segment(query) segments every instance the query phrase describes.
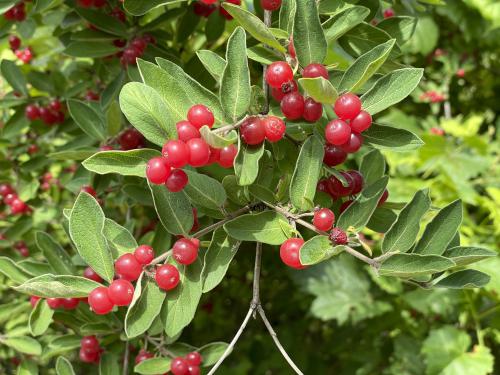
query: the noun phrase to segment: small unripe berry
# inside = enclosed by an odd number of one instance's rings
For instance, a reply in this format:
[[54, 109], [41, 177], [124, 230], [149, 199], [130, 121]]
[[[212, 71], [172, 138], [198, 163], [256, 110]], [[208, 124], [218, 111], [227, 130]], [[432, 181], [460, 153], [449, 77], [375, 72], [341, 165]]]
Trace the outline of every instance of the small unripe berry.
[[335, 220], [335, 216], [334, 214], [330, 209], [326, 208], [322, 208], [314, 212], [313, 223], [316, 229], [323, 231], [327, 231], [331, 229]]
[[174, 289], [178, 284], [180, 280], [180, 275], [178, 269], [173, 265], [169, 264], [165, 264], [160, 266], [156, 270], [155, 279], [159, 287], [160, 288], [167, 291]]
[[130, 253], [127, 253], [120, 256], [116, 261], [114, 267], [116, 272], [121, 278], [129, 281], [133, 281], [137, 280], [140, 275], [142, 271], [142, 266], [137, 260], [134, 255]]
[[336, 119], [329, 122], [325, 128], [325, 137], [328, 143], [338, 146], [345, 144], [348, 141], [351, 134], [351, 130], [348, 124], [342, 120]]
[[117, 279], [112, 282], [108, 288], [108, 295], [110, 300], [114, 305], [119, 306], [126, 306], [130, 304], [133, 298], [134, 288], [130, 281], [123, 279]]
[[266, 139], [271, 142], [276, 142], [282, 139], [284, 135], [286, 130], [286, 126], [283, 120], [277, 117], [271, 115], [264, 117], [261, 121], [264, 126]]
[[301, 264], [299, 255], [300, 253], [300, 249], [304, 243], [304, 240], [300, 238], [290, 238], [285, 241], [280, 247], [280, 256], [283, 262], [287, 265], [293, 268], [300, 269], [306, 268]]
[[165, 183], [165, 185], [170, 192], [178, 192], [180, 191], [187, 185], [188, 181], [188, 177], [186, 173], [182, 170], [180, 169], [174, 169], [171, 174], [167, 179]]
[[272, 87], [277, 88], [281, 88], [283, 84], [293, 80], [293, 70], [287, 62], [283, 61], [278, 61], [270, 64], [267, 68], [265, 78], [266, 82]]
[[213, 125], [215, 120], [213, 114], [210, 109], [203, 105], [198, 104], [191, 107], [188, 112], [187, 117], [188, 121], [194, 126], [199, 129], [204, 125], [207, 125], [210, 129]]
[[350, 93], [346, 93], [339, 97], [336, 101], [334, 105], [334, 110], [338, 117], [342, 120], [351, 120], [355, 118], [359, 114], [361, 110], [361, 102], [359, 98], [354, 94]]
[[99, 315], [103, 315], [108, 313], [112, 310], [114, 306], [110, 299], [108, 295], [108, 289], [105, 287], [97, 287], [89, 294], [88, 301], [89, 305], [94, 312]]
[[330, 233], [329, 238], [334, 244], [341, 245], [347, 244], [348, 240], [347, 235], [342, 229], [336, 227], [332, 229]]
[[135, 249], [134, 254], [135, 257], [140, 264], [145, 265], [149, 264], [154, 258], [154, 251], [152, 247], [145, 245], [141, 245]]
[[302, 117], [304, 112], [305, 102], [303, 97], [300, 93], [296, 92], [292, 92], [284, 96], [280, 104], [281, 110], [283, 114], [287, 119], [292, 120], [296, 120]]
[[304, 69], [301, 76], [304, 78], [313, 78], [322, 77], [328, 80], [329, 76], [327, 69], [321, 64], [314, 63], [307, 65]]
[[265, 139], [266, 135], [266, 131], [265, 127], [260, 118], [256, 117], [250, 117], [244, 121], [244, 123], [240, 127], [240, 134], [242, 139], [246, 144], [253, 145], [257, 145], [262, 143]]
[[179, 264], [188, 265], [192, 263], [197, 259], [198, 253], [198, 247], [190, 240], [186, 238], [180, 238], [174, 245], [172, 251], [172, 256]]

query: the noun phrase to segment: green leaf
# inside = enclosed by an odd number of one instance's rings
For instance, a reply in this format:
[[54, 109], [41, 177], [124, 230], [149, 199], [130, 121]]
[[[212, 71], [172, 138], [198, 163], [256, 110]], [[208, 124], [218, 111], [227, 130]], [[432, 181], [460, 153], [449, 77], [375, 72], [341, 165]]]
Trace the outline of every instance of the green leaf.
[[199, 130], [202, 137], [210, 146], [217, 148], [222, 148], [228, 146], [237, 142], [238, 140], [238, 136], [237, 132], [233, 130], [226, 135], [222, 136], [217, 133], [213, 132], [208, 126], [204, 125]]
[[202, 273], [203, 287], [202, 292], [206, 293], [213, 289], [221, 282], [225, 275], [233, 258], [238, 250], [241, 242], [230, 237], [226, 233], [222, 228], [218, 228], [213, 234], [209, 247], [205, 253]]
[[322, 141], [318, 136], [314, 135], [306, 140], [300, 150], [294, 172], [291, 180], [289, 193], [291, 203], [297, 208], [302, 211], [311, 210], [314, 206], [314, 198], [316, 191], [317, 183], [319, 179], [321, 170], [323, 164], [324, 148]]
[[318, 235], [306, 241], [300, 249], [300, 261], [302, 265], [313, 265], [321, 262], [339, 254], [344, 250], [344, 246], [333, 246], [328, 236]]
[[361, 6], [353, 6], [348, 8], [343, 11], [336, 14], [325, 22], [322, 25], [325, 31], [325, 36], [328, 43], [333, 42], [354, 27], [359, 24], [369, 15], [370, 11], [368, 8]]
[[201, 262], [199, 259], [188, 266], [182, 265], [177, 266], [180, 273], [180, 283], [175, 289], [166, 294], [165, 302], [161, 313], [161, 317], [165, 328], [165, 332], [169, 337], [173, 337], [179, 334], [193, 319], [200, 299], [202, 294], [202, 284], [201, 273], [202, 269]]
[[322, 77], [318, 77], [316, 78], [300, 78], [299, 82], [302, 87], [307, 93], [307, 94], [317, 102], [327, 104], [334, 104], [338, 96], [338, 93], [334, 86], [331, 83], [331, 82]]
[[149, 184], [150, 189], [152, 193], [155, 209], [162, 224], [167, 231], [172, 234], [188, 236], [189, 233], [193, 225], [193, 215], [191, 205], [187, 197], [186, 193], [182, 191], [174, 193], [170, 192], [165, 186]]
[[228, 347], [228, 344], [223, 342], [212, 342], [214, 343], [207, 344], [201, 347], [197, 351], [201, 355], [203, 359], [201, 366], [208, 367], [214, 365], [220, 358]]
[[416, 245], [413, 251], [415, 253], [441, 255], [446, 249], [458, 230], [462, 221], [462, 203], [459, 199], [440, 210], [430, 223], [427, 226], [422, 236]]
[[262, 45], [258, 45], [247, 48], [246, 53], [249, 59], [260, 63], [264, 65], [268, 65], [276, 61], [281, 61], [283, 57], [278, 54], [274, 51]]
[[106, 87], [103, 91], [101, 96], [100, 103], [102, 108], [108, 108], [118, 95], [122, 87], [125, 76], [125, 72], [123, 69]]
[[66, 48], [63, 52], [65, 54], [72, 57], [95, 58], [100, 58], [113, 55], [122, 50], [107, 41], [97, 42], [99, 41], [72, 41]]
[[238, 147], [238, 153], [234, 162], [234, 170], [239, 185], [242, 186], [251, 185], [257, 178], [259, 171], [259, 161], [263, 156], [265, 149], [264, 142], [260, 145], [254, 146], [241, 142], [238, 137], [239, 146]]
[[100, 115], [89, 105], [82, 101], [77, 100], [73, 99], [69, 99], [67, 102], [68, 109], [71, 116], [78, 126], [87, 134], [91, 137], [97, 140], [101, 140], [101, 141], [106, 139], [105, 130], [105, 125]]
[[393, 276], [405, 278], [410, 278], [444, 271], [455, 266], [454, 262], [441, 256], [433, 255], [426, 255], [401, 253], [392, 255], [384, 261], [379, 269], [379, 274], [382, 276]]
[[179, 2], [179, 0], [124, 0], [124, 7], [127, 12], [135, 16], [141, 16], [152, 10], [164, 5], [171, 3]]
[[279, 16], [279, 28], [286, 31], [290, 36], [293, 31], [293, 26], [296, 8], [296, 4], [295, 0], [283, 0], [280, 7]]
[[105, 218], [101, 207], [95, 199], [89, 194], [82, 192], [77, 198], [73, 207], [69, 221], [69, 233], [80, 255], [91, 268], [105, 280], [109, 282], [113, 281], [114, 271], [114, 267], [112, 255], [107, 245], [106, 239], [102, 233], [104, 226]]
[[227, 196], [223, 186], [219, 181], [206, 175], [195, 172], [196, 171], [184, 170], [188, 176], [189, 182], [184, 189], [184, 191], [191, 201], [195, 203], [198, 206], [220, 211], [226, 202]]
[[17, 369], [16, 375], [38, 375], [39, 371], [37, 363], [32, 360], [23, 360]]
[[490, 276], [482, 272], [476, 270], [469, 269], [465, 270], [462, 270], [451, 274], [437, 282], [433, 287], [444, 288], [457, 289], [461, 289], [480, 288], [486, 285], [490, 280]]
[[88, 170], [100, 174], [114, 173], [126, 176], [146, 177], [146, 166], [148, 161], [153, 158], [161, 156], [161, 152], [150, 149], [133, 149], [135, 150], [123, 151], [102, 151], [94, 154], [82, 162], [82, 165]]
[[349, 207], [342, 212], [337, 222], [336, 226], [347, 230], [350, 226], [354, 227], [357, 232], [364, 228], [370, 219], [376, 208], [381, 196], [386, 188], [388, 181], [388, 175], [378, 180], [372, 184], [365, 187]]
[[131, 124], [144, 135], [146, 139], [157, 145], [162, 146], [169, 139], [176, 139], [177, 137], [175, 122], [171, 117], [169, 113], [169, 108], [160, 95], [156, 90], [144, 84], [136, 82], [131, 82], [123, 86], [120, 95], [120, 107], [122, 111]]
[[384, 150], [385, 149], [398, 152], [404, 152], [416, 149], [424, 145], [424, 142], [415, 134], [407, 130], [388, 126], [384, 126], [376, 124], [372, 124], [369, 129], [363, 132], [362, 136], [365, 144], [369, 144], [376, 148]]
[[228, 40], [226, 54], [226, 64], [222, 75], [219, 98], [226, 117], [229, 121], [235, 121], [245, 114], [250, 104], [251, 95], [250, 76], [248, 64], [248, 60], [246, 54], [246, 34], [242, 27], [237, 27]]
[[417, 17], [399, 16], [395, 16], [384, 19], [377, 24], [377, 28], [381, 29], [388, 33], [391, 37], [396, 38], [397, 43], [401, 45], [408, 41], [414, 33], [417, 22]]
[[387, 232], [396, 220], [397, 216], [392, 210], [382, 207], [377, 207], [373, 213], [369, 221], [366, 225], [368, 228], [376, 232], [383, 233]]
[[74, 268], [70, 257], [68, 253], [48, 234], [45, 232], [39, 231], [35, 233], [35, 239], [37, 246], [42, 252], [43, 255], [52, 268], [56, 273], [61, 274], [71, 275], [75, 273], [75, 269]]
[[377, 71], [385, 62], [395, 44], [395, 39], [392, 39], [380, 45], [379, 45], [362, 55], [357, 59], [354, 62], [347, 70], [344, 74], [339, 84], [339, 91], [357, 92]]
[[413, 245], [419, 232], [420, 222], [423, 216], [430, 208], [431, 202], [428, 189], [424, 189], [418, 191], [410, 202], [409, 201], [400, 212], [396, 221], [391, 227], [384, 237], [382, 244], [382, 251], [384, 252], [394, 251], [407, 252]]
[[52, 322], [52, 318], [55, 311], [49, 307], [46, 301], [41, 299], [36, 304], [29, 317], [29, 328], [31, 335], [35, 336], [39, 336], [45, 333], [48, 328]]
[[383, 156], [380, 151], [375, 149], [363, 155], [361, 162], [359, 170], [363, 177], [365, 185], [369, 185], [378, 180], [384, 175], [385, 171], [385, 160]]
[[0, 272], [10, 279], [16, 283], [20, 284], [24, 282], [29, 279], [29, 276], [11, 259], [7, 257], [2, 256], [0, 259]]
[[361, 98], [363, 109], [373, 115], [399, 102], [408, 96], [416, 87], [420, 81], [423, 75], [423, 69], [417, 68], [404, 68], [402, 69], [396, 70], [380, 78], [371, 89], [367, 91]]
[[14, 61], [3, 59], [0, 65], [0, 69], [1, 73], [5, 80], [9, 83], [13, 90], [25, 96], [28, 95], [27, 84], [26, 79], [19, 67], [15, 63]]
[[62, 356], [59, 356], [57, 359], [55, 368], [56, 370], [57, 375], [75, 375], [75, 373], [71, 364], [69, 360]]
[[242, 7], [225, 2], [222, 6], [241, 26], [257, 40], [281, 52], [285, 52], [285, 48], [279, 43], [272, 33], [258, 17], [242, 8]]
[[99, 29], [112, 34], [122, 37], [127, 34], [127, 29], [124, 23], [120, 21], [116, 18], [98, 10], [94, 10], [81, 7], [76, 7], [75, 9], [78, 14], [92, 25]]
[[445, 375], [470, 374], [479, 375], [485, 375], [492, 374], [494, 370], [494, 364], [495, 358], [491, 353], [489, 348], [484, 346], [475, 346], [471, 352], [464, 353], [452, 361], [440, 374]]
[[[365, 53], [379, 45], [386, 42], [391, 39], [392, 39], [390, 35], [384, 31], [366, 22], [362, 22], [345, 33], [338, 41], [343, 49], [349, 54], [353, 56], [359, 56]], [[400, 49], [396, 44], [390, 54], [390, 59], [394, 59], [402, 53]]]
[[293, 40], [298, 62], [304, 67], [312, 63], [323, 63], [327, 52], [327, 44], [323, 30], [320, 21], [316, 2], [307, 0], [296, 0], [296, 8], [293, 29]]
[[155, 375], [159, 373], [165, 373], [170, 370], [171, 362], [171, 358], [163, 358], [157, 357], [159, 358], [153, 358], [145, 360], [134, 366], [134, 370], [136, 373], [146, 375]]
[[99, 364], [99, 375], [115, 375], [120, 373], [119, 359], [117, 355], [113, 353], [104, 353], [101, 357]]
[[477, 262], [484, 259], [495, 257], [497, 256], [497, 252], [477, 247], [469, 247], [457, 246], [447, 249], [442, 255], [445, 257], [450, 259], [455, 262], [457, 266], [461, 267], [469, 264]]
[[64, 151], [50, 153], [46, 156], [55, 160], [83, 160], [91, 156], [96, 152], [96, 148], [92, 147], [82, 148]]
[[132, 253], [138, 246], [137, 242], [131, 233], [124, 227], [120, 225], [114, 221], [106, 217], [104, 225], [103, 234], [107, 241], [109, 246], [115, 251], [114, 258], [116, 258], [126, 253]]
[[133, 338], [142, 334], [148, 330], [156, 317], [158, 316], [161, 310], [163, 302], [165, 298], [165, 293], [159, 289], [156, 282], [143, 274], [137, 283], [132, 302], [129, 306], [125, 319], [125, 332], [128, 338]]
[[39, 342], [31, 337], [24, 336], [6, 337], [0, 337], [0, 343], [10, 347], [18, 352], [26, 354], [35, 356], [39, 356], [42, 352], [42, 348]]
[[284, 216], [273, 211], [265, 211], [260, 213], [242, 215], [224, 224], [225, 231], [233, 238], [242, 241], [262, 242], [272, 245], [281, 245], [287, 238], [291, 237], [293, 230], [288, 221]]
[[226, 61], [220, 56], [216, 53], [210, 50], [197, 50], [196, 54], [202, 63], [205, 68], [212, 76], [217, 82], [220, 82], [222, 75], [226, 65]]
[[33, 278], [14, 288], [20, 292], [45, 298], [50, 298], [54, 297], [59, 298], [76, 298], [87, 297], [92, 290], [102, 285], [92, 280], [80, 276], [58, 275], [47, 274]]

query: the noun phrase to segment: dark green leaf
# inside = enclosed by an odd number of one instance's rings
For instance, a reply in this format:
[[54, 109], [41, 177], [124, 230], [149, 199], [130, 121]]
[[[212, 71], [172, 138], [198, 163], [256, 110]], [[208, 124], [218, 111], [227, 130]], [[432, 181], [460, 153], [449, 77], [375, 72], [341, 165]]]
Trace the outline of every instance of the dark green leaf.
[[122, 37], [126, 35], [127, 31], [125, 24], [116, 18], [103, 12], [98, 10], [94, 10], [81, 7], [76, 7], [75, 9], [79, 15], [87, 21], [92, 25], [99, 29], [112, 34]]
[[75, 270], [72, 263], [69, 255], [50, 235], [45, 232], [38, 231], [35, 235], [35, 239], [37, 246], [42, 252], [43, 255], [54, 271], [59, 274], [67, 275], [71, 275], [75, 273]]
[[379, 269], [379, 274], [382, 276], [393, 276], [405, 278], [410, 278], [444, 271], [455, 266], [454, 262], [441, 256], [433, 255], [407, 254], [404, 253], [400, 254], [395, 254], [391, 256], [384, 261]]
[[105, 236], [109, 246], [115, 251], [114, 258], [116, 258], [126, 253], [132, 253], [138, 246], [136, 241], [132, 234], [124, 227], [120, 225], [114, 221], [106, 217], [103, 230], [104, 237]]
[[82, 101], [71, 99], [67, 101], [69, 113], [78, 126], [86, 133], [91, 137], [100, 140], [105, 140], [105, 126], [103, 120], [95, 110], [94, 108]]
[[396, 38], [398, 44], [401, 45], [408, 41], [412, 36], [414, 31], [417, 24], [417, 17], [399, 16], [394, 17], [390, 17], [383, 20], [377, 24], [377, 28], [381, 29], [388, 33], [391, 37]]
[[381, 152], [375, 149], [367, 153], [363, 156], [359, 170], [363, 177], [365, 185], [368, 185], [380, 179], [384, 175], [385, 171], [385, 160]]
[[476, 270], [469, 269], [465, 270], [462, 270], [451, 274], [437, 282], [433, 287], [444, 288], [457, 289], [461, 289], [480, 288], [486, 285], [490, 280], [490, 276], [482, 272]]
[[214, 365], [224, 353], [228, 346], [228, 344], [223, 342], [215, 342], [208, 344], [201, 347], [197, 350], [199, 352], [203, 359], [201, 366], [208, 367]]
[[480, 261], [481, 260], [497, 256], [496, 252], [482, 248], [474, 247], [457, 246], [447, 249], [442, 255], [445, 257], [450, 259], [455, 262], [457, 266], [463, 266]]
[[69, 360], [62, 356], [61, 356], [57, 358], [56, 365], [55, 367], [57, 375], [75, 375], [73, 368]]
[[293, 29], [293, 41], [298, 61], [304, 67], [311, 63], [322, 63], [327, 53], [327, 43], [325, 37], [319, 18], [316, 1], [304, 0], [296, 0], [296, 8]]
[[14, 336], [8, 337], [0, 337], [0, 343], [6, 345], [10, 347], [16, 351], [26, 354], [35, 356], [39, 356], [42, 352], [42, 348], [39, 342], [31, 337], [23, 336]]
[[348, 31], [360, 23], [367, 17], [370, 12], [369, 9], [362, 6], [352, 6], [336, 14], [325, 22], [322, 25], [325, 31], [325, 35], [326, 39], [329, 43], [334, 41], [340, 37]]
[[404, 152], [416, 149], [424, 145], [424, 142], [415, 134], [407, 130], [399, 128], [395, 128], [390, 126], [384, 126], [376, 124], [372, 124], [369, 129], [368, 129], [362, 133], [364, 143], [369, 144], [378, 149]]
[[5, 59], [1, 61], [0, 68], [2, 75], [6, 81], [10, 84], [13, 90], [25, 96], [28, 94], [27, 85], [26, 79], [18, 66], [12, 61]]
[[152, 10], [166, 4], [171, 3], [177, 2], [177, 0], [124, 0], [124, 7], [127, 12], [135, 16], [139, 16], [143, 15]]
[[99, 375], [115, 375], [120, 373], [119, 359], [117, 355], [112, 353], [104, 353], [101, 357], [99, 365]]
[[239, 185], [242, 186], [251, 185], [257, 178], [259, 170], [259, 161], [264, 153], [265, 147], [264, 143], [256, 146], [248, 145], [242, 142], [238, 138], [239, 146], [237, 155], [234, 162], [234, 169]]
[[67, 55], [73, 57], [78, 57], [99, 58], [107, 56], [111, 56], [120, 51], [121, 50], [108, 41], [99, 42], [93, 41], [74, 41], [69, 44], [63, 52]]
[[54, 310], [50, 308], [45, 300], [41, 299], [37, 301], [37, 302], [29, 317], [29, 328], [31, 335], [35, 336], [39, 336], [45, 333], [48, 328], [52, 322], [52, 318], [54, 313]]
[[184, 189], [184, 191], [191, 201], [202, 207], [215, 210], [220, 210], [223, 206], [227, 198], [226, 193], [221, 183], [215, 179], [203, 174], [198, 173], [194, 171], [186, 170], [189, 180], [189, 182]]

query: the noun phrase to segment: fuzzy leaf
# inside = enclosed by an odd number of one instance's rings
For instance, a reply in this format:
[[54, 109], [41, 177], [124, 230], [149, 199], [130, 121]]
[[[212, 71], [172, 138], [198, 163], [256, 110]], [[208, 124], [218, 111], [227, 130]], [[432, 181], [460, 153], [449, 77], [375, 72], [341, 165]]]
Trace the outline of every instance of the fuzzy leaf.
[[94, 154], [82, 162], [82, 165], [88, 170], [100, 174], [114, 173], [126, 176], [146, 177], [146, 166], [148, 161], [153, 158], [161, 156], [161, 152], [150, 149], [133, 149], [135, 150], [123, 151], [102, 151]]

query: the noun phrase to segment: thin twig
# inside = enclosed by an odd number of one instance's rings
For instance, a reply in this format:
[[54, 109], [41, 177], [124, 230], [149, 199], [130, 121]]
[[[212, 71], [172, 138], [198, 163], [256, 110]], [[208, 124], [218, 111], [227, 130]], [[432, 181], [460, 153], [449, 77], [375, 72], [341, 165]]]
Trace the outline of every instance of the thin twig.
[[224, 135], [230, 132], [230, 131], [238, 128], [245, 122], [248, 117], [249, 116], [245, 116], [245, 117], [238, 121], [237, 123], [223, 126], [212, 131], [213, 133], [217, 134]]
[[260, 305], [260, 280], [262, 257], [262, 243], [258, 242], [256, 244], [256, 252], [254, 269], [253, 282], [253, 290], [252, 297], [251, 306], [254, 310], [253, 314], [254, 320], [256, 317], [256, 313], [255, 309]]
[[124, 375], [128, 375], [129, 354], [130, 352], [129, 343], [127, 340], [125, 343], [125, 351], [123, 361], [123, 369], [122, 374]]

